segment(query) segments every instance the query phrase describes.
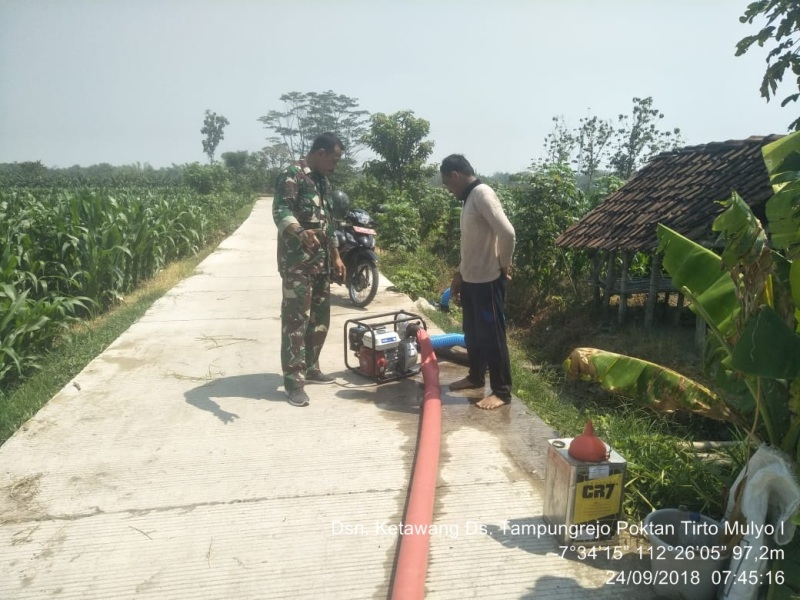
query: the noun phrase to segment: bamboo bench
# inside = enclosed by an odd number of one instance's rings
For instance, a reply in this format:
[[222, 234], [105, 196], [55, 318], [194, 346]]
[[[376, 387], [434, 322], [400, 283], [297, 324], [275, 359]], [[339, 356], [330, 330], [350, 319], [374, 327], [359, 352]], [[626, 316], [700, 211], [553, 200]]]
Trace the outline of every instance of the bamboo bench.
[[[626, 286], [625, 295], [642, 294], [650, 293], [650, 276], [630, 278], [626, 281]], [[657, 292], [675, 292], [679, 291], [673, 285], [671, 278], [662, 276], [658, 281]], [[621, 279], [616, 279], [609, 291], [610, 296], [621, 295]], [[605, 281], [600, 280], [593, 282], [605, 291], [606, 286]]]

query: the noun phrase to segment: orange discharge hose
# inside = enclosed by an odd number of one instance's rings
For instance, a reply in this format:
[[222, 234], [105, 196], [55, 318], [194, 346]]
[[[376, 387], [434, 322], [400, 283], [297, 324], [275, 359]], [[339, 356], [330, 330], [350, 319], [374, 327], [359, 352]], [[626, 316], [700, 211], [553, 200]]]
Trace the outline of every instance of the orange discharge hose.
[[430, 527], [432, 523], [435, 492], [437, 481], [441, 431], [441, 398], [438, 363], [428, 333], [420, 327], [417, 335], [422, 359], [421, 367], [424, 383], [424, 400], [422, 405], [420, 433], [408, 503], [403, 526], [391, 600], [422, 600], [424, 596], [429, 551]]

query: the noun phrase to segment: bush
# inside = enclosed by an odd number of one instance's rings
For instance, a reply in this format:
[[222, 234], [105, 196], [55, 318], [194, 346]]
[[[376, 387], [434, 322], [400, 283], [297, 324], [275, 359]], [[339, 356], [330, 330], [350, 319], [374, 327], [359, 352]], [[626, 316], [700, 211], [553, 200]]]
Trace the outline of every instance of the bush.
[[461, 202], [442, 186], [433, 184], [427, 181], [417, 181], [405, 188], [404, 192], [418, 211], [422, 220], [421, 227], [422, 238], [424, 239], [444, 231], [454, 210], [460, 213]]
[[380, 248], [387, 250], [401, 250], [412, 251], [420, 246], [420, 215], [405, 192], [402, 192], [391, 197], [377, 218]]
[[576, 186], [574, 175], [569, 168], [561, 165], [546, 165], [534, 172], [527, 174], [517, 187], [500, 190], [500, 195], [509, 218], [516, 230], [514, 285], [509, 288], [509, 310], [518, 317], [525, 317], [534, 312], [544, 299], [567, 290], [577, 279], [585, 279], [589, 264], [584, 253], [564, 250], [555, 245], [555, 239], [571, 224], [585, 213], [588, 207], [584, 195]]
[[202, 165], [196, 162], [185, 166], [183, 173], [183, 178], [185, 185], [197, 192], [204, 195], [208, 195], [214, 193], [220, 193], [228, 191], [231, 179], [229, 170], [221, 164]]
[[372, 176], [367, 175], [353, 180], [343, 187], [344, 191], [348, 194], [352, 208], [358, 208], [366, 211], [375, 217], [379, 208], [387, 203], [389, 197], [388, 190], [376, 179]]
[[411, 252], [401, 250], [382, 254], [380, 261], [380, 269], [393, 283], [397, 291], [408, 294], [415, 300], [420, 297], [438, 301], [442, 293], [450, 284], [453, 275], [454, 267], [450, 265], [441, 257], [431, 253], [428, 248], [423, 246]]
[[437, 277], [435, 273], [420, 270], [413, 268], [405, 267], [396, 270], [393, 275], [392, 281], [397, 291], [409, 295], [413, 301], [421, 297], [429, 298], [434, 295], [433, 292], [437, 281]]

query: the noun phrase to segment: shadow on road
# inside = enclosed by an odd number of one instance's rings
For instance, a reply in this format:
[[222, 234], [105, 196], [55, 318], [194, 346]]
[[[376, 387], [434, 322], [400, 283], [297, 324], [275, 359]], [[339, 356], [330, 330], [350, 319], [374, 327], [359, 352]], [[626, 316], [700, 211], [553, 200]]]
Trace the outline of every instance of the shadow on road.
[[[543, 576], [538, 579], [534, 587], [527, 593], [521, 596], [519, 600], [530, 600], [546, 598], [574, 598], [596, 596], [598, 592], [598, 588], [588, 588], [581, 586], [579, 582], [570, 578], [553, 576]], [[654, 597], [645, 590], [641, 591], [605, 589], [601, 588], [602, 598], [614, 597], [620, 599], [630, 599], [643, 600]]]
[[192, 389], [184, 393], [186, 402], [202, 410], [210, 412], [224, 423], [230, 423], [239, 418], [237, 414], [225, 411], [215, 399], [220, 398], [250, 398], [258, 400], [265, 400], [285, 402], [286, 398], [284, 394], [278, 391], [278, 387], [283, 386], [283, 379], [281, 375], [273, 373], [256, 373], [219, 378]]

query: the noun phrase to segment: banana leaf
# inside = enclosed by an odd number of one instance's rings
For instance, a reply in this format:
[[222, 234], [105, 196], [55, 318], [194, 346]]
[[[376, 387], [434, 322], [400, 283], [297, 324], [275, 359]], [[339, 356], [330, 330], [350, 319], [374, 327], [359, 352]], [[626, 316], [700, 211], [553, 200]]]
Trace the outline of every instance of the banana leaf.
[[[771, 289], [771, 297], [765, 303], [773, 308], [790, 328], [798, 305], [796, 300], [793, 296], [793, 286], [798, 287], [797, 291], [800, 292], [800, 262], [789, 260], [779, 252], [771, 252], [772, 270], [770, 279]], [[792, 281], [793, 277], [798, 279], [796, 283]], [[794, 268], [797, 273], [792, 273]], [[800, 334], [800, 328], [796, 328]], [[794, 322], [798, 323], [795, 317]]]
[[800, 378], [800, 336], [790, 329], [775, 311], [770, 306], [764, 306], [748, 320], [741, 337], [734, 348], [731, 365], [737, 370], [762, 377], [774, 379], [793, 379]]
[[784, 187], [770, 198], [766, 205], [766, 212], [770, 229], [772, 242], [776, 248], [788, 251], [789, 258], [795, 259], [800, 258], [800, 182], [795, 182]]
[[727, 209], [714, 220], [712, 230], [720, 232], [726, 243], [722, 256], [722, 264], [727, 270], [743, 263], [748, 264], [758, 259], [767, 241], [766, 235], [761, 224], [755, 216], [750, 208], [737, 193], [733, 192], [730, 199], [722, 203]]
[[788, 257], [794, 259], [800, 258], [800, 132], [796, 132], [763, 147], [762, 152], [775, 193], [767, 203], [766, 210], [772, 241], [776, 248], [788, 251]]
[[791, 262], [793, 263], [790, 268], [790, 275], [791, 291], [792, 297], [795, 307], [800, 308], [800, 259]]
[[[764, 147], [762, 151], [770, 173], [772, 183], [776, 192], [766, 205], [766, 211], [769, 222], [771, 237], [774, 247], [785, 251], [786, 257], [791, 263], [789, 270], [789, 284], [792, 300], [796, 309], [800, 309], [800, 132], [785, 137]], [[798, 324], [796, 330], [800, 333], [800, 318], [795, 318]]]
[[687, 410], [717, 420], [739, 423], [739, 419], [728, 407], [723, 400], [706, 387], [668, 368], [643, 360], [594, 348], [575, 348], [563, 363], [564, 370], [571, 379], [598, 383], [608, 391], [625, 395], [648, 407], [661, 411]]
[[[800, 413], [800, 378], [793, 380], [790, 385], [789, 394], [789, 407], [792, 412], [796, 413]], [[800, 420], [797, 421], [800, 423]]]
[[740, 305], [736, 297], [733, 282], [730, 275], [726, 273], [700, 294], [695, 295], [690, 288], [684, 286], [679, 288], [687, 297], [691, 301], [690, 310], [705, 320], [709, 326], [716, 329], [724, 336], [729, 336], [734, 330], [736, 319], [741, 309]]
[[[724, 334], [728, 333], [733, 323], [733, 319], [740, 309], [736, 296], [733, 282], [729, 274], [723, 270], [721, 257], [662, 224], [658, 224], [657, 231], [659, 242], [659, 251], [664, 253], [663, 264], [671, 276], [674, 285], [680, 290], [686, 288], [694, 299], [702, 305], [703, 310], [710, 320], [709, 325], [715, 327]], [[693, 311], [697, 312], [697, 307], [692, 307]]]
[[[745, 375], [732, 367], [732, 349], [724, 347], [719, 339], [711, 335], [707, 341], [705, 356], [705, 372], [713, 378], [715, 388], [723, 397], [728, 407], [748, 423], [752, 424], [754, 413], [757, 407], [766, 427], [766, 432], [770, 440], [777, 443], [784, 439], [791, 420], [789, 400], [789, 386], [782, 380], [765, 378], [757, 379], [755, 375]], [[757, 405], [757, 399], [760, 395], [761, 402]], [[793, 453], [793, 449], [786, 452]]]
[[[776, 174], [796, 170], [792, 166], [800, 163], [794, 162], [791, 156], [794, 153], [800, 151], [800, 132], [796, 132], [783, 137], [762, 147], [762, 155], [767, 169], [772, 179]], [[773, 188], [776, 193], [782, 186], [780, 182], [773, 182]]]
[[730, 367], [730, 348], [723, 346], [721, 341], [714, 335], [707, 337], [705, 349], [703, 355], [704, 365], [704, 371], [713, 383], [714, 389], [723, 396], [726, 403], [734, 412], [746, 419], [750, 418], [756, 408], [756, 401], [748, 386], [748, 382], [737, 372]]

